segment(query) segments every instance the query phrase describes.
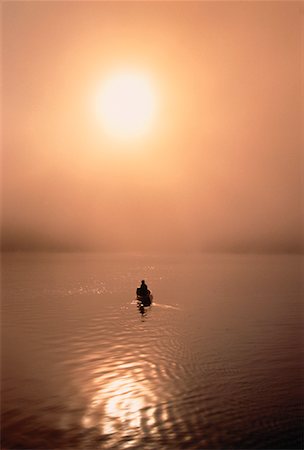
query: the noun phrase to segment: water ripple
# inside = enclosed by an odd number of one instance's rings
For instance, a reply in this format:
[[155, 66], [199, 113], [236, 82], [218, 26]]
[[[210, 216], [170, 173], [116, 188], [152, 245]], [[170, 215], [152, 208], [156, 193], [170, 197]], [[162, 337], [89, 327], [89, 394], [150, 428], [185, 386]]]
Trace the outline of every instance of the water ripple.
[[[40, 265], [22, 258], [17, 261], [18, 272], [9, 265], [5, 277], [3, 311], [4, 367], [2, 381], [2, 433], [4, 449], [129, 449], [189, 449], [300, 448], [300, 417], [303, 411], [298, 399], [302, 388], [300, 373], [302, 369], [298, 351], [301, 340], [296, 282], [286, 269], [286, 263], [271, 265], [269, 261], [261, 268], [262, 261], [241, 264], [228, 260], [189, 263], [171, 260], [161, 263], [157, 261], [104, 260], [96, 256], [88, 257], [89, 265], [83, 265], [83, 258], [61, 257], [43, 258]], [[152, 282], [156, 301], [142, 317], [133, 298], [134, 287], [142, 275]]]

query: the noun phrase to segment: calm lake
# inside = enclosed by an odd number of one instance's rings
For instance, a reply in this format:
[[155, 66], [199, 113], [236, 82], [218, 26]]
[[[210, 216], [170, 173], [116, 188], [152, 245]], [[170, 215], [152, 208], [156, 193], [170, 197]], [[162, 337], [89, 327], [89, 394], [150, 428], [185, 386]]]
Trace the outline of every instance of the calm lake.
[[[303, 379], [303, 306], [301, 302], [301, 266], [304, 258], [296, 255], [173, 255], [107, 254], [7, 253], [2, 258], [2, 449], [234, 449], [302, 449]], [[143, 277], [154, 294], [154, 304], [141, 315], [135, 300], [135, 290]]]

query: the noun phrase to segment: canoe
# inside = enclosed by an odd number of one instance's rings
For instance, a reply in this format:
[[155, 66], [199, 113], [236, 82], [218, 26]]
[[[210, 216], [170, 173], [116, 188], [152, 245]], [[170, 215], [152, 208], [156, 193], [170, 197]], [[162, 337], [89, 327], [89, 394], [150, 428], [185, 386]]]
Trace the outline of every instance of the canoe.
[[151, 293], [148, 294], [144, 296], [137, 294], [137, 301], [145, 307], [147, 307], [151, 305], [153, 297]]

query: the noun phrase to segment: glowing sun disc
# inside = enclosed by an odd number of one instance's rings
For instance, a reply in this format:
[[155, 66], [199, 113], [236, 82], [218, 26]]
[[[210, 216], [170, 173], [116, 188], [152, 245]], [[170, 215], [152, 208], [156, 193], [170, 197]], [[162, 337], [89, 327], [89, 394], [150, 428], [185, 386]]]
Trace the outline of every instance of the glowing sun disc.
[[107, 79], [103, 84], [97, 98], [97, 113], [106, 132], [117, 137], [127, 138], [141, 135], [147, 132], [151, 126], [155, 112], [155, 92], [148, 78], [138, 73], [128, 72], [122, 72], [114, 75]]

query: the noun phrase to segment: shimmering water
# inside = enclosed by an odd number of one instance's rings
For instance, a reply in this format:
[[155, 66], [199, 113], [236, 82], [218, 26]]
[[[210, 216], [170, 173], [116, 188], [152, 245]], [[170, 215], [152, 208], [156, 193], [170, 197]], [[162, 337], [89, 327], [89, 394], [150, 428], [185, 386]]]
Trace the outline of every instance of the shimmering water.
[[[303, 388], [301, 370], [302, 353], [301, 258], [296, 256], [163, 256], [78, 254], [6, 254], [2, 261], [2, 443], [4, 449], [127, 449], [285, 449], [302, 448], [301, 412]], [[154, 304], [141, 315], [134, 300], [135, 289], [142, 277], [146, 279], [154, 295]]]

